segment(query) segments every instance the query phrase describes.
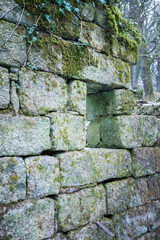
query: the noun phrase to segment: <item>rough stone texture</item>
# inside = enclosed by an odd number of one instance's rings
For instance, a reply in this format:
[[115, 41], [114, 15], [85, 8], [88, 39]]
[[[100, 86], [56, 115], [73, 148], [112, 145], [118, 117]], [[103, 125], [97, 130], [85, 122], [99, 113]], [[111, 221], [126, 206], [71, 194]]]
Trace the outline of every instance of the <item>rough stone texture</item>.
[[21, 107], [22, 111], [26, 114], [34, 115], [39, 114], [45, 114], [50, 111], [53, 111], [60, 110], [64, 109], [67, 103], [67, 85], [64, 79], [53, 74], [44, 72], [37, 72], [29, 71], [25, 69], [23, 69], [20, 73], [20, 99]]
[[6, 109], [8, 107], [10, 100], [9, 90], [10, 90], [9, 78], [9, 74], [7, 69], [6, 68], [0, 67], [0, 109]]
[[[146, 203], [146, 202], [148, 195], [148, 190], [147, 181], [143, 179], [144, 180], [140, 179], [138, 182], [132, 178], [128, 178], [120, 181], [111, 182], [104, 185], [105, 187], [107, 199], [107, 213], [110, 214], [119, 213], [131, 208], [142, 205], [142, 204]], [[147, 197], [143, 196], [146, 195]]]
[[19, 98], [16, 91], [16, 83], [13, 81], [11, 81], [11, 104], [16, 114], [18, 113], [19, 109]]
[[106, 40], [106, 31], [102, 28], [98, 26], [91, 22], [82, 22], [82, 28], [81, 37], [82, 41], [86, 43], [91, 47], [101, 52], [109, 53], [110, 49], [109, 43]]
[[148, 220], [149, 230], [151, 231], [157, 229], [159, 226], [160, 228], [160, 201], [152, 201], [154, 202], [150, 202], [152, 203], [148, 205]]
[[154, 148], [136, 148], [132, 150], [132, 152], [133, 168], [134, 176], [139, 177], [152, 174], [155, 173], [155, 153]]
[[75, 78], [82, 80], [83, 80], [89, 83], [88, 86], [91, 89], [103, 89], [101, 90], [124, 87], [130, 87], [129, 78], [129, 67], [127, 63], [123, 62], [119, 59], [113, 58], [110, 56], [107, 57], [106, 55], [98, 53], [91, 49], [89, 49], [89, 51], [88, 55], [90, 58], [90, 63], [88, 66], [86, 65], [80, 70], [78, 74], [75, 74]]
[[154, 148], [155, 154], [155, 158], [156, 168], [156, 172], [160, 172], [160, 147], [156, 147]]
[[87, 120], [91, 120], [90, 121], [97, 117], [109, 115], [116, 115], [127, 114], [131, 114], [134, 109], [135, 102], [133, 96], [133, 94], [129, 91], [124, 89], [120, 89], [116, 90], [117, 89], [109, 91], [108, 91], [90, 95], [87, 96]]
[[69, 98], [68, 109], [74, 111], [75, 111], [81, 114], [82, 115], [86, 115], [86, 93], [87, 89], [86, 88], [86, 84], [80, 81], [73, 81], [68, 84], [69, 91]]
[[67, 238], [61, 233], [57, 233], [53, 238], [49, 238], [48, 240], [67, 240]]
[[22, 158], [14, 157], [2, 157], [4, 158], [0, 158], [0, 184], [1, 182], [0, 189], [0, 204], [7, 204], [18, 201], [18, 200], [22, 200], [26, 198], [26, 170], [23, 159]]
[[45, 196], [50, 195], [58, 194], [59, 192], [60, 187], [59, 176], [59, 165], [58, 161], [59, 160], [54, 157], [48, 156], [37, 156], [33, 157], [30, 157], [25, 159], [25, 161], [27, 169], [27, 197], [30, 198], [40, 198]]
[[56, 198], [58, 206], [58, 226], [60, 231], [68, 231], [72, 229], [75, 229], [88, 223], [93, 221], [97, 218], [105, 214], [106, 210], [105, 197], [105, 191], [103, 186], [101, 185], [100, 185], [93, 188], [81, 190], [81, 191], [71, 194], [61, 194]]
[[72, 115], [67, 113], [65, 114], [57, 113], [53, 113], [51, 114], [52, 130], [51, 136], [52, 138], [52, 149], [55, 150], [79, 150], [84, 148], [85, 146], [85, 117], [81, 116]]
[[[26, 43], [23, 36], [25, 33], [25, 31], [24, 30], [20, 28], [21, 29], [15, 30], [15, 31], [9, 40], [9, 42], [8, 40], [2, 48], [1, 46], [0, 55], [0, 63], [1, 65], [10, 66], [15, 66], [20, 67], [20, 66], [24, 61], [26, 58]], [[17, 25], [1, 20], [0, 23], [0, 37], [1, 41], [0, 44], [2, 45], [4, 42], [10, 35], [13, 30], [16, 26]]]
[[61, 182], [63, 187], [78, 186], [97, 182], [101, 182], [108, 179], [114, 178], [118, 178], [126, 176], [130, 176], [132, 173], [132, 162], [129, 151], [121, 150], [97, 149], [89, 149], [85, 148], [82, 152], [75, 151], [77, 152], [70, 152], [66, 153], [58, 154], [58, 157], [60, 161], [60, 171], [62, 178]]
[[[48, 35], [40, 34], [38, 38], [41, 38], [43, 42], [39, 44], [39, 48], [31, 48], [29, 55], [29, 61], [31, 65], [37, 67], [38, 71], [39, 70], [54, 72], [61, 74], [68, 77], [74, 78], [78, 80], [82, 80], [89, 83], [89, 87], [94, 89], [96, 88], [103, 89], [122, 87], [130, 87], [129, 78], [129, 68], [128, 64], [110, 56], [107, 57], [105, 54], [101, 54], [96, 52], [92, 49], [88, 48], [83, 48], [83, 49], [78, 46], [74, 45], [67, 41], [63, 42], [59, 40], [59, 41], [48, 40]], [[40, 46], [43, 44], [45, 46]]]
[[0, 134], [2, 137], [0, 140], [0, 156], [11, 156], [18, 155], [16, 156], [25, 155], [32, 155], [41, 153], [43, 151], [51, 148], [51, 144], [49, 135], [50, 133], [50, 122], [48, 118], [44, 117], [29, 118], [25, 117], [18, 116], [16, 117], [12, 117], [9, 115], [0, 115]]
[[54, 233], [54, 201], [46, 198], [47, 199], [42, 199], [35, 201], [27, 200], [23, 202], [13, 205], [10, 207], [1, 207], [0, 210], [1, 214], [0, 233], [0, 238], [2, 239], [19, 240], [25, 239], [26, 240], [37, 240], [51, 237]]
[[59, 157], [60, 165], [61, 183], [63, 187], [76, 186], [88, 184], [97, 182], [97, 175], [96, 173], [94, 164], [92, 159], [92, 155], [87, 153], [88, 152], [80, 152], [77, 151], [73, 152], [68, 152], [60, 154], [57, 155], [58, 159]]
[[86, 4], [82, 2], [80, 2], [79, 5], [80, 14], [82, 19], [89, 21], [93, 21], [94, 20], [96, 8], [95, 7], [91, 2], [89, 2]]
[[138, 114], [142, 115], [140, 114], [147, 115], [160, 116], [160, 103], [148, 103], [146, 104], [145, 104], [139, 107], [139, 109], [137, 109]]
[[[156, 143], [158, 136], [158, 130], [157, 121], [156, 117], [152, 116], [146, 116], [133, 115], [129, 116], [124, 116], [108, 117], [104, 117], [101, 119], [94, 121], [93, 124], [99, 124], [99, 131], [101, 135], [102, 140], [101, 143], [99, 138], [99, 146], [104, 147], [125, 148], [130, 149], [128, 148], [132, 148], [144, 146], [152, 146]], [[93, 125], [91, 130], [89, 125], [87, 131], [90, 138], [91, 140], [93, 135], [94, 137]], [[89, 141], [88, 142], [89, 146], [95, 147], [89, 142]]]
[[113, 36], [112, 37], [112, 42], [111, 55], [116, 58], [119, 58], [127, 62], [131, 65], [136, 65], [138, 60], [137, 57], [138, 59], [137, 51], [134, 51], [129, 48], [129, 46], [125, 45], [125, 46], [121, 44], [121, 41], [120, 41]]
[[[13, 0], [0, 0], [0, 17], [5, 20], [10, 22], [17, 23], [18, 23], [22, 13], [22, 7], [21, 9], [18, 5], [16, 6], [15, 6], [17, 2]], [[26, 11], [25, 11], [22, 17], [20, 24], [27, 25], [31, 26], [33, 23], [33, 16], [32, 16]], [[11, 11], [10, 11], [7, 10], [12, 9]], [[6, 13], [7, 11], [9, 12], [7, 13]]]
[[[74, 231], [70, 231], [68, 235], [69, 239], [76, 240], [86, 240], [84, 239], [93, 240], [108, 240], [112, 239], [115, 240], [115, 237], [112, 237], [112, 238], [103, 230], [98, 226], [95, 224], [90, 224], [84, 227], [79, 230]], [[105, 218], [103, 218], [98, 221], [99, 222], [101, 223], [114, 234], [115, 231], [113, 222], [109, 219]]]
[[140, 206], [140, 207], [132, 209], [123, 213], [115, 215], [114, 220], [116, 228], [116, 231], [118, 238], [116, 239], [121, 240], [133, 240], [140, 236], [148, 231], [147, 222], [147, 208], [144, 206]]
[[156, 175], [149, 176], [148, 179], [148, 183], [150, 194], [151, 200], [156, 200], [160, 199], [160, 174], [154, 174]]
[[137, 238], [135, 239], [138, 240], [158, 240], [160, 235], [160, 229], [158, 230], [157, 228], [157, 230], [153, 232], [149, 232], [145, 234], [144, 235]]

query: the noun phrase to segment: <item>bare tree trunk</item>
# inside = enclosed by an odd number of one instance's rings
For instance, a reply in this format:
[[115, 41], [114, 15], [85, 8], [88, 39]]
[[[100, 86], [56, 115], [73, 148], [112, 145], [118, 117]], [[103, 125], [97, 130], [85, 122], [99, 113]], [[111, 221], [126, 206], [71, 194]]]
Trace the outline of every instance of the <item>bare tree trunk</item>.
[[157, 91], [160, 92], [160, 56], [157, 61], [157, 74], [156, 79]]

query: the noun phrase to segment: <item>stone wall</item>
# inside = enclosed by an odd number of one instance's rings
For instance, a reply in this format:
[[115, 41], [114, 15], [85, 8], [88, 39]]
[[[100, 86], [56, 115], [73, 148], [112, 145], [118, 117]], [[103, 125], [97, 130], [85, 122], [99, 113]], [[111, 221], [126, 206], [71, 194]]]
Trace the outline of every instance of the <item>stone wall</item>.
[[[79, 3], [81, 22], [75, 23], [67, 18], [58, 19], [56, 37], [41, 31], [38, 36], [38, 41], [31, 45], [27, 42], [26, 36], [28, 28], [36, 22], [36, 17], [26, 11], [21, 16], [22, 10], [14, 0], [1, 0], [0, 5], [0, 115], [0, 208], [1, 215], [0, 230], [0, 239], [7, 240], [63, 240], [67, 239], [80, 240], [116, 239], [121, 240], [158, 240], [160, 235], [160, 127], [159, 112], [152, 112], [135, 111], [135, 99], [130, 89], [129, 76], [129, 64], [136, 64], [137, 51], [121, 41], [122, 36], [111, 32], [108, 24], [109, 8], [113, 11], [112, 6], [107, 6]], [[111, 238], [102, 228], [98, 226], [97, 222], [101, 223], [115, 235]], [[80, 36], [83, 41], [83, 47], [76, 41]], [[117, 26], [123, 19], [116, 19]]]

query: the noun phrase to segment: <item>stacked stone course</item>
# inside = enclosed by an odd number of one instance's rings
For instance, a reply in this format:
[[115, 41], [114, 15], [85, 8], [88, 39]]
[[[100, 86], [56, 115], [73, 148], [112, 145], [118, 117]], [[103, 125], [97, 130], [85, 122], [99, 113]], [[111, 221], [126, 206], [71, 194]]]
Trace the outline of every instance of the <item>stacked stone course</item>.
[[[65, 19], [67, 27], [61, 33], [59, 42], [54, 41], [44, 46], [35, 43], [28, 52], [28, 45], [24, 36], [26, 32], [26, 26], [32, 26], [35, 20], [35, 16], [28, 17], [26, 10], [19, 26], [13, 33], [10, 39], [0, 49], [0, 205], [0, 240], [63, 240], [67, 239], [80, 240], [107, 240], [111, 239], [124, 240], [158, 240], [160, 235], [160, 151], [159, 144], [160, 138], [159, 113], [146, 115], [134, 113], [135, 101], [128, 82], [129, 70], [129, 64], [135, 64], [135, 52], [131, 51], [126, 56], [127, 46], [121, 44], [116, 36], [112, 36], [116, 44], [112, 48], [106, 37], [107, 33], [107, 27], [105, 17], [107, 13], [101, 5], [95, 6], [91, 4], [85, 5], [81, 2], [79, 7], [82, 20], [81, 26], [84, 33], [76, 26], [77, 30], [73, 33], [73, 22], [69, 23]], [[0, 1], [0, 13], [3, 17], [0, 21], [0, 35], [2, 43], [7, 39], [18, 22], [22, 11], [17, 7], [5, 14], [9, 6], [15, 7], [15, 0]], [[80, 48], [75, 44], [71, 45], [70, 40], [75, 41], [79, 37], [88, 42], [87, 53], [85, 48]], [[97, 222], [101, 223], [115, 235], [111, 238], [105, 231], [98, 226]], [[76, 60], [74, 53], [80, 51], [78, 70], [73, 68]], [[47, 34], [40, 31], [40, 37], [47, 41]], [[34, 70], [23, 65], [26, 60]], [[71, 56], [66, 57], [66, 50], [70, 49]], [[45, 52], [48, 47], [53, 51]]]

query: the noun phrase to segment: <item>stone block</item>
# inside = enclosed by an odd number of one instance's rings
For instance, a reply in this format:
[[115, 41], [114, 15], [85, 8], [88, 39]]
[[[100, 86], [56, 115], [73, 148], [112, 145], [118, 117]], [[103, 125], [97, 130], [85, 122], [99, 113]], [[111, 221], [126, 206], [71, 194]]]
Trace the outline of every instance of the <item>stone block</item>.
[[152, 175], [147, 178], [148, 179], [148, 183], [150, 195], [151, 200], [156, 200], [160, 199], [160, 174], [154, 174], [156, 175]]
[[139, 206], [141, 207], [131, 209], [123, 213], [117, 214], [115, 215], [113, 220], [114, 220], [116, 228], [116, 233], [118, 237], [117, 239], [120, 240], [132, 240], [136, 239], [140, 236], [148, 231], [148, 227], [147, 216], [148, 218], [147, 211], [147, 207], [145, 206]]
[[125, 150], [98, 149], [91, 149], [87, 148], [80, 152], [77, 151], [59, 154], [56, 156], [59, 158], [60, 164], [61, 183], [63, 187], [78, 186], [97, 182], [101, 182], [108, 179], [116, 178], [120, 178], [126, 176], [130, 176], [132, 173], [132, 164], [131, 157], [129, 152]]
[[118, 36], [116, 39], [113, 35], [112, 38], [112, 43], [111, 50], [111, 54], [113, 57], [122, 59], [122, 60], [127, 62], [131, 65], [136, 65], [138, 60], [138, 57], [137, 50], [134, 50], [130, 48], [131, 47], [126, 44], [125, 46], [121, 44], [121, 40]]
[[160, 201], [155, 201], [151, 202], [148, 206], [148, 222], [149, 230], [151, 231], [155, 230], [160, 227]]
[[51, 114], [52, 130], [51, 134], [52, 142], [52, 150], [79, 150], [84, 148], [86, 143], [85, 138], [85, 117], [81, 116], [72, 115], [67, 113], [53, 113]]
[[[156, 117], [148, 116], [130, 115], [132, 116], [122, 116], [108, 117], [104, 117], [93, 122], [95, 124], [99, 124], [99, 132], [101, 136], [101, 140], [100, 138], [98, 146], [100, 147], [115, 148], [126, 148], [128, 149], [137, 147], [148, 146], [152, 146], [156, 143], [158, 136], [158, 132], [157, 121]], [[93, 135], [94, 134], [93, 127], [92, 128], [92, 132], [90, 132], [90, 126], [88, 126], [87, 133], [89, 135]], [[88, 140], [88, 145], [94, 147], [89, 141]]]
[[156, 232], [149, 232], [135, 239], [138, 240], [158, 240], [160, 232], [159, 231], [159, 235], [158, 232], [154, 231]]
[[99, 51], [104, 53], [109, 54], [110, 50], [109, 40], [108, 42], [107, 39], [107, 35], [105, 29], [102, 28], [91, 22], [82, 22], [82, 25], [81, 40], [84, 42], [89, 46]]
[[[26, 42], [24, 39], [23, 35], [25, 35], [25, 32], [23, 28], [16, 29], [10, 38], [9, 37], [16, 26], [15, 24], [11, 23], [1, 20], [0, 23], [0, 36], [1, 42], [0, 44], [4, 46], [1, 47], [0, 56], [0, 65], [8, 66], [12, 66], [19, 67], [22, 65], [26, 58]], [[9, 39], [7, 42], [8, 37]], [[5, 42], [6, 40], [6, 43], [3, 42]]]
[[134, 175], [134, 176], [139, 177], [149, 175], [155, 173], [155, 153], [154, 148], [136, 148], [132, 150], [133, 169]]
[[26, 197], [26, 170], [23, 159], [18, 157], [2, 157], [4, 158], [0, 158], [0, 183], [1, 181], [0, 190], [0, 204], [9, 204], [16, 201], [25, 199]]
[[[69, 239], [76, 240], [82, 239], [97, 240], [110, 240], [111, 238], [107, 233], [98, 226], [95, 224], [90, 224], [80, 229], [74, 231], [70, 231], [67, 236], [68, 236]], [[109, 230], [114, 234], [115, 231], [113, 222], [109, 219], [107, 218], [103, 218], [98, 221], [99, 222], [102, 224]], [[115, 237], [112, 237], [113, 240], [115, 240]]]
[[80, 152], [77, 151], [73, 152], [68, 152], [60, 154], [57, 155], [58, 158], [60, 163], [60, 169], [61, 181], [62, 187], [77, 186], [79, 186], [92, 183], [96, 183], [97, 181], [97, 177], [94, 164], [92, 159], [92, 155], [84, 151]]
[[68, 96], [67, 95], [67, 85], [64, 79], [53, 74], [45, 72], [40, 72], [36, 71], [36, 72], [25, 70], [27, 69], [23, 69], [20, 73], [20, 99], [21, 107], [22, 111], [26, 114], [32, 115], [45, 114], [49, 112], [50, 111], [55, 111], [64, 109], [67, 103]]
[[82, 80], [88, 83], [90, 88], [97, 89], [107, 89], [124, 87], [130, 87], [130, 79], [129, 68], [128, 64], [118, 59], [108, 56], [107, 58], [106, 54], [101, 54], [97, 52], [90, 48], [82, 47], [75, 44], [71, 44], [71, 42], [54, 39], [47, 35], [43, 34], [39, 34], [37, 43], [37, 47], [34, 48], [32, 47], [29, 53], [29, 60], [30, 64], [40, 70], [59, 73], [69, 78], [80, 80]]
[[10, 100], [10, 96], [9, 92], [10, 90], [9, 75], [8, 70], [6, 68], [0, 67], [0, 109], [6, 109], [8, 107]]
[[156, 172], [160, 172], [160, 147], [156, 147], [154, 148], [155, 154], [155, 158], [156, 168]]
[[69, 83], [68, 88], [69, 92], [68, 90], [69, 96], [68, 109], [72, 111], [75, 111], [82, 115], [86, 115], [86, 93], [87, 89], [86, 88], [86, 84], [80, 81], [73, 81]]
[[90, 2], [87, 3], [87, 4], [84, 2], [79, 2], [79, 5], [80, 15], [82, 19], [88, 21], [92, 21], [94, 20], [96, 8], [94, 4]]
[[60, 178], [59, 173], [59, 166], [58, 159], [54, 157], [48, 156], [33, 156], [35, 157], [30, 157], [25, 159], [25, 161], [27, 169], [27, 197], [30, 198], [40, 198], [49, 195], [53, 195], [58, 194], [60, 189], [60, 185], [59, 178]]
[[113, 214], [122, 212], [128, 209], [129, 208], [131, 208], [145, 204], [147, 199], [145, 196], [148, 195], [148, 190], [147, 181], [143, 179], [144, 180], [138, 180], [138, 183], [135, 179], [131, 178], [126, 179], [107, 183], [104, 186], [106, 191], [107, 203], [107, 213], [109, 214]]
[[100, 93], [94, 94], [92, 94], [87, 96], [87, 120], [91, 121], [96, 118], [99, 117], [109, 115], [113, 115], [130, 114], [133, 112], [135, 104], [135, 101], [133, 95], [130, 91], [123, 89], [114, 89], [116, 90], [104, 91]]
[[22, 239], [29, 240], [36, 240], [48, 238], [54, 235], [54, 201], [46, 198], [47, 199], [33, 200], [27, 200], [7, 207], [3, 207], [3, 205], [0, 209], [1, 214], [0, 233], [0, 238], [3, 239], [18, 240]]
[[19, 102], [19, 98], [17, 92], [16, 83], [13, 81], [11, 81], [11, 104], [13, 108], [15, 113], [17, 114], [19, 110], [20, 105]]
[[100, 185], [93, 188], [81, 190], [81, 191], [73, 193], [74, 194], [61, 194], [56, 197], [57, 202], [58, 206], [58, 227], [59, 231], [63, 231], [65, 232], [73, 229], [77, 229], [77, 228], [95, 220], [97, 218], [105, 214], [106, 210], [105, 197], [105, 191], [103, 186], [101, 185]]
[[[0, 15], [2, 19], [7, 21], [10, 22], [14, 23], [18, 23], [22, 14], [22, 12], [23, 4], [21, 8], [18, 5], [16, 0], [0, 0]], [[34, 22], [33, 23], [34, 17], [30, 15], [27, 11], [24, 11], [20, 24], [30, 26], [32, 26]], [[12, 9], [9, 11], [7, 10]]]
[[0, 118], [0, 133], [2, 137], [0, 140], [0, 156], [16, 156], [35, 155], [41, 153], [41, 152], [51, 148], [50, 135], [49, 137], [50, 131], [50, 121], [48, 118], [44, 117], [39, 117], [31, 118], [19, 116], [15, 117], [11, 117], [10, 115], [1, 115]]
[[67, 240], [67, 238], [61, 233], [57, 233], [53, 238], [49, 238], [48, 240]]

